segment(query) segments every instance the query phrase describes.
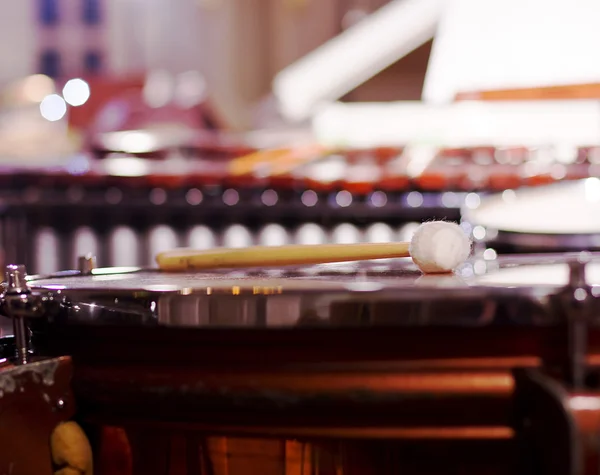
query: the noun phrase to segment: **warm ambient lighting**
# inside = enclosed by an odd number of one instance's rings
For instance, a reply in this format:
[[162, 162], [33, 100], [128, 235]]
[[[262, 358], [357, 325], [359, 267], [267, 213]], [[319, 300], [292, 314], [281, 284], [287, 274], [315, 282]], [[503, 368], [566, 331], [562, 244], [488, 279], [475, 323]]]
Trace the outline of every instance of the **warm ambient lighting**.
[[34, 103], [39, 103], [47, 96], [55, 92], [55, 85], [53, 80], [49, 76], [39, 74], [29, 76], [22, 81], [21, 86], [21, 93], [24, 100]]

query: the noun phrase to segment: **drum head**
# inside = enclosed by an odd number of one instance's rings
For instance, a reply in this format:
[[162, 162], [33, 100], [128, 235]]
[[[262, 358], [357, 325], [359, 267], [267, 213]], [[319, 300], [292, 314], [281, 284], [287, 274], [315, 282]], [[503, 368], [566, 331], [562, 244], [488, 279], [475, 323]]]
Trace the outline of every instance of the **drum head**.
[[560, 250], [600, 249], [600, 180], [594, 177], [583, 180], [563, 182], [546, 186], [520, 189], [516, 191], [510, 190], [482, 199], [480, 206], [474, 210], [465, 210], [463, 218], [475, 228], [474, 237], [479, 240], [503, 244], [510, 244], [528, 249], [549, 250]]
[[[461, 267], [456, 273], [447, 275], [422, 275], [410, 261], [368, 262], [318, 265], [304, 268], [201, 273], [166, 273], [155, 270], [129, 269], [98, 269], [88, 276], [65, 274], [48, 278], [34, 278], [30, 283], [33, 287], [57, 292], [65, 302], [63, 314], [56, 321], [86, 323], [212, 327], [219, 326], [258, 327], [262, 328], [305, 325], [399, 325], [410, 324], [477, 325], [502, 322], [526, 322], [551, 323], [560, 318], [553, 303], [569, 282], [569, 261], [576, 257], [560, 256], [525, 256], [491, 260], [474, 258]], [[585, 270], [592, 294], [600, 290], [600, 255], [593, 255]]]

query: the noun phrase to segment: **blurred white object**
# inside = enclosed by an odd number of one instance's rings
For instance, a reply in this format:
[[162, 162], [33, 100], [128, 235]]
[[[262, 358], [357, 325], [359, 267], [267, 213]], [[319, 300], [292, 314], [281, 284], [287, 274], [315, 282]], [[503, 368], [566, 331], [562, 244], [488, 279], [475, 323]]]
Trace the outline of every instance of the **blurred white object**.
[[314, 111], [324, 103], [338, 99], [432, 38], [435, 32], [445, 2], [441, 0], [394, 0], [374, 13], [280, 72], [273, 81], [273, 92], [279, 103], [280, 111], [285, 118], [291, 121], [302, 121], [310, 117]]
[[600, 143], [600, 102], [575, 100], [571, 101], [538, 101], [482, 102], [468, 101], [445, 105], [435, 106], [419, 102], [363, 103], [344, 104], [336, 103], [322, 109], [312, 120], [312, 127], [317, 140], [325, 146], [367, 147], [380, 146], [403, 146], [410, 143], [456, 147], [481, 146], [530, 146], [554, 144], [579, 144], [594, 145]]
[[487, 197], [477, 209], [465, 210], [465, 220], [482, 228], [526, 234], [563, 235], [571, 236], [600, 233], [600, 179], [592, 177], [582, 180], [564, 182], [541, 187], [525, 188], [513, 192], [509, 195], [503, 193]]
[[597, 46], [600, 42], [600, 2], [595, 0], [466, 0], [453, 0], [448, 2], [437, 31], [428, 67], [423, 94], [424, 100], [431, 103], [447, 103], [453, 101], [457, 93], [484, 90], [592, 83], [600, 81], [600, 63], [592, 58], [597, 58]]

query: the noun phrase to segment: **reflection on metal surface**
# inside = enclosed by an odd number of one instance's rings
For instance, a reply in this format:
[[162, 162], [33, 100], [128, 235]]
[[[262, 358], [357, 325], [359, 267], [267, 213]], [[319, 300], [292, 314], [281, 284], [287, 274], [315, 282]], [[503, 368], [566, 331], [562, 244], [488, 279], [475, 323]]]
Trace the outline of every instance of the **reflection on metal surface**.
[[[486, 261], [475, 258], [458, 273], [445, 275], [421, 275], [411, 262], [325, 264], [302, 268], [272, 269], [267, 272], [257, 269], [195, 273], [168, 273], [131, 268], [111, 269], [95, 269], [90, 276], [67, 274], [53, 278], [33, 280], [30, 285], [47, 289], [62, 289], [62, 295], [79, 308], [76, 312], [68, 310], [65, 319], [99, 322], [104, 318], [120, 323], [177, 325], [188, 320], [202, 325], [247, 327], [276, 325], [331, 325], [335, 326], [378, 325], [410, 326], [437, 325], [470, 326], [518, 324], [549, 325], [559, 322], [562, 316], [552, 303], [569, 282], [569, 256], [548, 256], [534, 259], [526, 256]], [[598, 255], [593, 254], [587, 268], [587, 281], [591, 287], [589, 303], [595, 308], [599, 305], [594, 292], [600, 283]]]

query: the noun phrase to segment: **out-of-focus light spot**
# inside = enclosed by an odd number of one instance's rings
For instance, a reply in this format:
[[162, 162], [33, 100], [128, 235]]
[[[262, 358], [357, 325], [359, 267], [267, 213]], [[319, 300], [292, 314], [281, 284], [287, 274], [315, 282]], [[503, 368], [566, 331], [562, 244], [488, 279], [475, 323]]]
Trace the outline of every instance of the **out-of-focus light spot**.
[[381, 191], [376, 191], [371, 194], [370, 200], [371, 204], [375, 207], [382, 207], [386, 205], [388, 200], [386, 193], [385, 193]]
[[276, 191], [271, 189], [268, 189], [263, 192], [261, 196], [261, 200], [264, 205], [269, 206], [273, 206], [277, 203], [278, 199], [278, 195]]
[[310, 245], [315, 244], [322, 244], [327, 241], [327, 237], [324, 229], [320, 226], [314, 223], [306, 223], [301, 225], [298, 229], [296, 233], [295, 240], [298, 244]]
[[119, 132], [113, 132], [105, 134], [103, 138], [104, 145], [110, 150], [116, 150], [127, 153], [147, 153], [153, 151], [158, 143], [155, 136], [149, 133], [141, 131], [123, 131]]
[[106, 201], [110, 204], [118, 204], [122, 199], [123, 194], [121, 190], [117, 188], [111, 187], [106, 192], [105, 197]]
[[177, 105], [183, 108], [190, 108], [202, 102], [206, 95], [207, 89], [206, 81], [201, 73], [197, 71], [189, 71], [181, 74], [177, 77], [174, 100]]
[[551, 167], [550, 172], [550, 174], [552, 178], [556, 180], [560, 180], [564, 178], [566, 175], [567, 170], [566, 169], [565, 165], [561, 164], [555, 164]]
[[67, 198], [70, 202], [75, 203], [82, 201], [84, 197], [85, 193], [83, 189], [83, 188], [76, 186], [72, 187], [69, 187], [66, 192], [66, 194]]
[[289, 239], [288, 233], [286, 229], [282, 226], [277, 224], [268, 224], [261, 229], [258, 235], [258, 242], [263, 245], [270, 246], [279, 246], [287, 244]]
[[595, 177], [591, 177], [586, 179], [584, 183], [586, 200], [590, 202], [596, 202], [600, 201], [600, 179]]
[[346, 190], [344, 190], [337, 193], [335, 200], [339, 207], [347, 207], [351, 205], [353, 198], [352, 199], [352, 194]]
[[517, 200], [517, 196], [514, 190], [510, 189], [509, 189], [502, 191], [502, 200], [507, 203], [513, 203]]
[[459, 204], [459, 198], [456, 194], [456, 193], [451, 192], [447, 192], [442, 194], [441, 201], [443, 206], [447, 208], [454, 208], [458, 206]]
[[225, 204], [229, 206], [233, 206], [237, 204], [239, 201], [239, 194], [236, 190], [232, 189], [226, 189], [223, 194], [222, 199]]
[[195, 205], [199, 205], [203, 200], [203, 196], [202, 191], [196, 188], [191, 188], [186, 194], [186, 200], [188, 204], [195, 206]]
[[593, 147], [593, 148], [589, 150], [587, 157], [588, 161], [593, 164], [600, 164], [600, 148], [598, 147]]
[[414, 222], [410, 222], [405, 224], [399, 229], [398, 234], [398, 241], [402, 242], [406, 242], [411, 241], [416, 231], [422, 223]]
[[469, 193], [465, 198], [465, 206], [470, 209], [475, 209], [479, 207], [481, 202], [481, 199], [479, 195], [475, 193]]
[[27, 188], [24, 193], [23, 196], [23, 200], [28, 203], [33, 203], [38, 202], [41, 196], [41, 192], [42, 191], [37, 188]]
[[472, 158], [473, 162], [479, 165], [488, 165], [493, 163], [493, 154], [489, 150], [481, 149], [477, 149], [473, 151]]
[[470, 234], [472, 230], [472, 227], [471, 223], [464, 221], [460, 223], [460, 227], [463, 229], [466, 234]]
[[80, 106], [86, 103], [90, 96], [90, 88], [87, 82], [81, 79], [78, 78], [67, 81], [63, 89], [63, 96], [66, 102], [72, 106]]
[[583, 301], [587, 298], [588, 294], [586, 290], [582, 288], [577, 288], [574, 292], [574, 298], [578, 301]]
[[475, 262], [473, 266], [473, 270], [475, 275], [481, 275], [485, 274], [487, 270], [487, 266], [486, 262], [482, 260], [479, 260]]
[[108, 174], [114, 176], [120, 176], [133, 177], [144, 176], [148, 174], [150, 170], [148, 163], [142, 159], [134, 157], [115, 157], [113, 158], [106, 158], [102, 162]]
[[332, 230], [331, 235], [331, 241], [334, 243], [345, 244], [349, 244], [361, 242], [361, 233], [357, 227], [349, 223], [343, 223], [338, 225]]
[[173, 98], [175, 85], [173, 77], [166, 71], [158, 70], [150, 73], [149, 74], [143, 89], [143, 98], [147, 105], [154, 108], [165, 107]]
[[475, 239], [480, 240], [484, 239], [486, 235], [486, 231], [484, 227], [479, 225], [474, 227], [472, 232]]
[[40, 104], [40, 110], [41, 114], [46, 120], [54, 122], [59, 120], [63, 118], [67, 111], [67, 107], [66, 103], [62, 97], [56, 94], [50, 94], [44, 98]]
[[469, 278], [473, 276], [474, 274], [474, 270], [472, 265], [466, 265], [459, 270], [459, 274], [464, 278]]
[[22, 84], [22, 95], [25, 100], [35, 103], [40, 103], [45, 97], [54, 93], [55, 91], [55, 86], [54, 82], [49, 76], [38, 74], [25, 78]]
[[421, 193], [414, 191], [408, 194], [406, 198], [407, 205], [414, 208], [419, 207], [423, 204], [424, 201]]
[[81, 175], [86, 173], [91, 169], [90, 161], [87, 156], [82, 155], [78, 155], [68, 162], [65, 167], [68, 173], [75, 175]]
[[390, 242], [394, 241], [394, 232], [391, 227], [387, 224], [380, 222], [370, 225], [366, 230], [365, 242], [379, 243]]
[[600, 408], [600, 401], [594, 397], [588, 396], [577, 396], [570, 398], [569, 403], [571, 408], [577, 411], [598, 411]]
[[99, 112], [96, 118], [96, 122], [100, 129], [107, 130], [122, 130], [125, 123], [129, 115], [129, 106], [124, 100], [116, 99], [109, 103], [103, 108]]
[[165, 203], [167, 199], [167, 194], [165, 190], [161, 188], [155, 188], [151, 190], [149, 197], [150, 202], [155, 205], [161, 205]]
[[488, 248], [483, 252], [483, 256], [484, 260], [491, 261], [496, 259], [497, 257], [497, 253], [494, 249], [490, 248]]
[[347, 171], [348, 164], [343, 156], [331, 155], [325, 160], [317, 162], [307, 168], [306, 176], [317, 181], [325, 183], [331, 183], [344, 177]]
[[555, 160], [562, 164], [569, 164], [573, 163], [577, 160], [578, 154], [578, 149], [576, 146], [569, 144], [559, 144], [554, 147], [554, 154]]
[[522, 175], [525, 177], [531, 177], [539, 175], [542, 171], [546, 169], [545, 164], [541, 161], [528, 161], [523, 165], [522, 170]]
[[316, 205], [318, 201], [318, 197], [316, 193], [312, 190], [307, 190], [302, 193], [301, 197], [301, 201], [304, 205], [308, 207], [312, 207]]

